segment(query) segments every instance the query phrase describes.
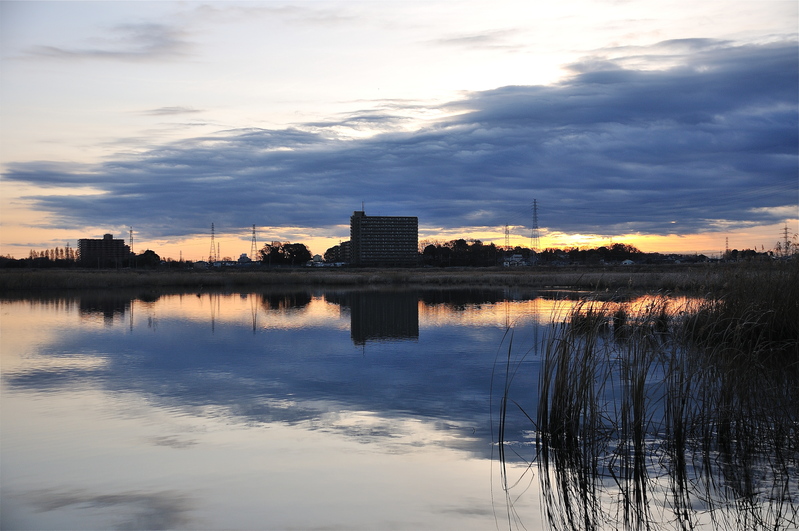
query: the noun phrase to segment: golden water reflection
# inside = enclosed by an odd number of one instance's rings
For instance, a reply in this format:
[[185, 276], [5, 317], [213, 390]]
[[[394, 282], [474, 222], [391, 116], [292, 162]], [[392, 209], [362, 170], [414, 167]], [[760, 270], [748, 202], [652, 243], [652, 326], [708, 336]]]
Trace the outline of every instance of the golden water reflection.
[[[354, 338], [373, 336], [377, 339], [396, 338], [412, 338], [418, 336], [418, 328], [448, 325], [513, 327], [517, 323], [530, 321], [545, 325], [566, 315], [574, 306], [583, 302], [569, 292], [538, 294], [534, 292], [510, 293], [506, 290], [484, 290], [477, 294], [477, 300], [454, 300], [441, 294], [447, 291], [362, 291], [304, 292], [230, 293], [214, 292], [104, 297], [95, 294], [41, 301], [37, 303], [70, 311], [77, 307], [81, 318], [91, 323], [137, 325], [144, 321], [151, 324], [163, 318], [186, 320], [211, 325], [249, 325], [261, 330], [276, 329], [296, 329], [333, 325], [364, 330], [355, 334]], [[646, 304], [648, 297], [642, 297], [639, 304]]]

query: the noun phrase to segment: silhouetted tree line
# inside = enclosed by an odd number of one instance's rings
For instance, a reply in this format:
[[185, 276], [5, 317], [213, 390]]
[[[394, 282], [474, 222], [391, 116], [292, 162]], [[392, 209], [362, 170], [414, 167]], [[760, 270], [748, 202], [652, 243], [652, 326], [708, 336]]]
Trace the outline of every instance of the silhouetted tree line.
[[16, 259], [10, 256], [4, 256], [0, 257], [0, 267], [5, 268], [69, 268], [76, 267], [77, 263], [77, 253], [74, 249], [68, 247], [58, 247], [41, 251], [30, 250], [28, 258]]
[[129, 267], [136, 268], [154, 268], [160, 266], [161, 258], [153, 250], [147, 250], [137, 255], [132, 252], [127, 260], [108, 260], [99, 263], [93, 259], [89, 264], [81, 261], [76, 250], [67, 246], [62, 248], [58, 247], [41, 251], [30, 250], [28, 258], [16, 259], [10, 256], [0, 256], [0, 268], [58, 268], [62, 269], [79, 268], [90, 268], [88, 269]]
[[631, 245], [620, 243], [616, 243], [609, 246], [602, 246], [590, 249], [582, 249], [575, 247], [564, 250], [549, 248], [537, 254], [538, 263], [566, 262], [588, 264], [611, 263], [619, 263], [627, 260], [631, 260], [637, 262], [641, 261], [645, 258], [645, 254], [635, 247]]
[[279, 265], [303, 265], [312, 259], [311, 253], [303, 243], [273, 242], [264, 246], [259, 252], [260, 258], [263, 264], [272, 266]]
[[480, 240], [470, 240], [458, 239], [443, 243], [422, 243], [423, 250], [421, 259], [423, 265], [444, 267], [455, 266], [496, 266], [503, 253], [493, 243], [486, 245]]
[[770, 260], [774, 255], [774, 253], [770, 251], [767, 252], [763, 251], [759, 252], [751, 249], [738, 250], [737, 248], [724, 253], [723, 258], [726, 261], [747, 261]]
[[566, 249], [549, 248], [537, 253], [526, 247], [517, 246], [510, 249], [502, 249], [493, 244], [484, 244], [479, 240], [456, 239], [445, 243], [423, 243], [422, 260], [423, 265], [446, 267], [453, 266], [497, 266], [514, 256], [526, 264], [577, 263], [618, 263], [626, 260], [641, 261], [645, 255], [634, 246], [620, 243], [591, 249], [581, 249], [577, 247]]
[[[512, 256], [520, 258], [522, 264], [611, 264], [631, 260], [637, 263], [657, 263], [679, 259], [686, 262], [707, 260], [706, 255], [663, 255], [659, 253], [644, 253], [632, 245], [620, 243], [590, 249], [575, 247], [563, 249], [549, 248], [537, 252], [525, 247], [517, 246], [511, 249], [504, 249], [492, 243], [486, 244], [479, 240], [456, 239], [446, 242], [421, 241], [420, 265], [440, 267], [489, 267], [501, 265]], [[16, 259], [10, 256], [0, 256], [0, 268], [145, 268], [184, 268], [193, 264], [189, 261], [162, 260], [153, 250], [147, 250], [137, 255], [131, 253], [130, 258], [125, 260], [110, 260], [105, 263], [81, 263], [76, 249], [65, 246], [41, 251], [31, 250], [27, 258]], [[301, 243], [273, 242], [264, 246], [259, 252], [259, 259], [264, 266], [301, 266], [311, 260], [312, 256], [306, 245]], [[799, 244], [789, 241], [786, 250], [779, 241], [774, 251], [764, 249], [760, 251], [749, 249], [728, 251], [722, 258], [727, 261], [741, 261], [764, 260], [796, 253]], [[324, 257], [327, 262], [345, 261], [344, 245], [337, 245], [327, 250]]]
[[342, 262], [346, 262], [347, 258], [345, 249], [345, 245], [335, 245], [335, 246], [328, 248], [325, 252], [323, 256], [324, 261], [330, 263]]

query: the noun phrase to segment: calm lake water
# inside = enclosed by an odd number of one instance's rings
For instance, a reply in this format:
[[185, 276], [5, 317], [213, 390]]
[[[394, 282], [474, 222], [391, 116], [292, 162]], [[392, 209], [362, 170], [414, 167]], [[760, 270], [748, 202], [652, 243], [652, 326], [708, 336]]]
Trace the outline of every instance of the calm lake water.
[[[618, 528], [644, 521], [649, 528], [722, 529], [730, 527], [796, 529], [797, 515], [796, 449], [789, 444], [778, 471], [768, 472], [769, 453], [704, 449], [704, 461], [678, 458], [659, 427], [643, 435], [638, 448], [621, 452], [613, 441], [597, 450], [585, 439], [568, 448], [549, 447], [542, 467], [534, 427], [542, 366], [541, 345], [553, 320], [579, 303], [580, 296], [509, 289], [388, 291], [322, 289], [314, 291], [173, 294], [104, 292], [0, 300], [2, 444], [0, 448], [1, 529], [256, 529], [293, 530]], [[655, 395], [652, 419], [663, 418], [666, 401], [657, 398], [668, 379], [664, 371], [651, 373], [645, 384]], [[607, 386], [611, 412], [624, 390]], [[735, 485], [737, 471], [746, 471], [745, 486]], [[729, 461], [743, 454], [745, 467]], [[797, 430], [790, 415], [784, 430]], [[649, 452], [640, 468], [639, 450]]]
[[[98, 293], [2, 301], [2, 529], [489, 529], [508, 526], [507, 504], [496, 461], [496, 419], [491, 416], [503, 387], [506, 329], [512, 325], [516, 344], [533, 343], [554, 312], [573, 303], [537, 298], [534, 293], [509, 290], [434, 291], [319, 291], [310, 292], [142, 294]], [[513, 509], [529, 528], [541, 527], [539, 499], [533, 488]], [[514, 383], [534, 394], [538, 359], [529, 356]], [[529, 437], [530, 424], [520, 423], [517, 439]], [[524, 464], [505, 463], [523, 476]]]

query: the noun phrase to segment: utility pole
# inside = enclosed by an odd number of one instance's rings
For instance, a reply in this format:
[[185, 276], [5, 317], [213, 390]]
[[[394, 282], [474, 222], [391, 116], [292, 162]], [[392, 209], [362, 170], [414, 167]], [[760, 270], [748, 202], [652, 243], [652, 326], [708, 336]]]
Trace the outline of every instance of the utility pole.
[[506, 251], [510, 250], [509, 226], [506, 224], [504, 229], [505, 239], [505, 244], [504, 246]]
[[216, 256], [216, 251], [217, 247], [216, 247], [214, 239], [215, 239], [215, 234], [214, 223], [212, 223], [211, 228], [211, 239], [209, 257], [209, 264], [213, 264], [215, 260]]
[[789, 243], [788, 236], [788, 230], [787, 223], [786, 223], [783, 230], [783, 256], [787, 257], [790, 253]]
[[[129, 226], [129, 251], [131, 255], [132, 256], [128, 258], [129, 266], [132, 265], [135, 269], [136, 265], [136, 260], [135, 253], [133, 249], [133, 231], [132, 226]], [[129, 264], [132, 260], [133, 264]]]
[[540, 244], [539, 237], [540, 239], [538, 220], [538, 214], [537, 201], [535, 198], [533, 201], [533, 221], [531, 237], [531, 247], [534, 252], [538, 252]]
[[253, 223], [252, 230], [252, 240], [251, 244], [250, 257], [251, 261], [256, 262], [257, 251], [256, 232], [256, 227]]

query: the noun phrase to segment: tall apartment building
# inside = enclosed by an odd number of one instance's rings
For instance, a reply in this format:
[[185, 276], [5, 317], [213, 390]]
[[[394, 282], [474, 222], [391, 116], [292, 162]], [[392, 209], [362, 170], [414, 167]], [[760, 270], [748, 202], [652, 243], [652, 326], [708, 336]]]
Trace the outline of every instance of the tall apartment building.
[[418, 217], [382, 216], [366, 216], [364, 211], [355, 211], [351, 217], [350, 238], [350, 262], [355, 265], [370, 266], [412, 266], [417, 264], [418, 256]]
[[114, 239], [111, 234], [105, 234], [102, 239], [82, 239], [78, 240], [78, 256], [80, 263], [86, 267], [116, 267], [128, 265], [131, 253], [130, 248], [122, 239]]

